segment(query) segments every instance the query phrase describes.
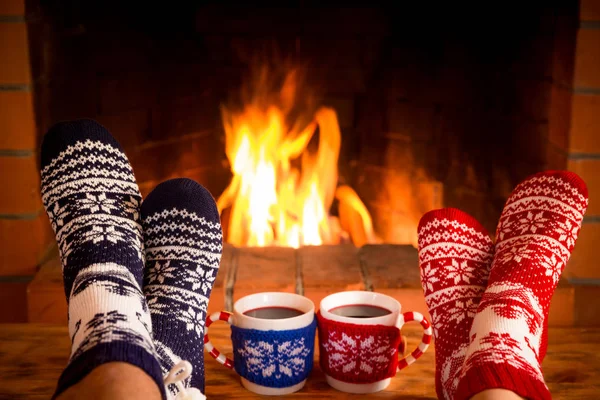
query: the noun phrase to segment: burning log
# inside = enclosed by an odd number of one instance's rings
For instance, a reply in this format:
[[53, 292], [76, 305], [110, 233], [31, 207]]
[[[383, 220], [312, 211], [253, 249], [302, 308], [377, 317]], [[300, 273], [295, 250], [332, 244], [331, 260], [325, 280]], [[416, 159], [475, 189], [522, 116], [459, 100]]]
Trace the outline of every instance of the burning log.
[[366, 244], [380, 242], [374, 231], [371, 217], [367, 209], [354, 190], [348, 186], [343, 186], [337, 187], [336, 196], [339, 202], [339, 212], [341, 228], [348, 232], [355, 246], [360, 247]]
[[[340, 243], [343, 236], [340, 227], [347, 229], [355, 244], [373, 243], [375, 239], [371, 219], [366, 208], [355, 192], [348, 187], [337, 188], [338, 180], [338, 161], [341, 143], [341, 134], [336, 113], [332, 108], [322, 107], [311, 114], [305, 110], [300, 111], [308, 115], [296, 116], [294, 123], [289, 122], [297, 92], [296, 71], [287, 74], [280, 90], [275, 93], [265, 91], [268, 72], [260, 71], [255, 90], [240, 111], [223, 106], [222, 116], [226, 137], [226, 152], [234, 178], [217, 201], [219, 211], [229, 210], [226, 242], [239, 246], [284, 246], [297, 248], [303, 246]], [[337, 196], [345, 216], [343, 223], [330, 216], [331, 205]]]

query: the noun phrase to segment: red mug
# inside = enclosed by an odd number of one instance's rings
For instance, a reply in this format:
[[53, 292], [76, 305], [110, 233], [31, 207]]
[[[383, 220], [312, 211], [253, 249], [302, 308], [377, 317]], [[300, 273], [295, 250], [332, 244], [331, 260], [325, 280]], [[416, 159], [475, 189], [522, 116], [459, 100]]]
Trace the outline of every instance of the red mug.
[[[364, 291], [350, 291], [336, 293], [325, 297], [320, 304], [320, 309], [317, 315], [320, 353], [320, 364], [329, 385], [338, 390], [350, 393], [371, 393], [383, 390], [390, 384], [392, 378], [396, 373], [412, 364], [427, 350], [432, 338], [432, 329], [429, 322], [418, 312], [401, 312], [401, 304], [392, 297], [379, 293]], [[400, 331], [404, 323], [413, 321], [419, 322], [424, 330], [421, 342], [418, 347], [407, 356], [399, 359], [403, 354], [403, 343]]]

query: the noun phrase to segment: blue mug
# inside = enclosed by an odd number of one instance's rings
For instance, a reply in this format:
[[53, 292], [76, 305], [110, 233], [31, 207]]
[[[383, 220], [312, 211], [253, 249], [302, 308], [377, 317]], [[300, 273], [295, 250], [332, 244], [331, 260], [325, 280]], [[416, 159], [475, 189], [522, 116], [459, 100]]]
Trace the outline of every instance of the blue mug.
[[243, 297], [235, 303], [233, 313], [223, 311], [212, 314], [207, 318], [206, 329], [215, 321], [225, 321], [231, 325], [231, 338], [233, 346], [233, 361], [221, 353], [212, 345], [207, 332], [204, 338], [205, 350], [220, 363], [229, 368], [234, 369], [241, 378], [242, 385], [248, 390], [261, 395], [283, 395], [295, 392], [303, 388], [313, 366], [316, 323], [314, 303], [304, 296], [282, 292], [264, 292]]

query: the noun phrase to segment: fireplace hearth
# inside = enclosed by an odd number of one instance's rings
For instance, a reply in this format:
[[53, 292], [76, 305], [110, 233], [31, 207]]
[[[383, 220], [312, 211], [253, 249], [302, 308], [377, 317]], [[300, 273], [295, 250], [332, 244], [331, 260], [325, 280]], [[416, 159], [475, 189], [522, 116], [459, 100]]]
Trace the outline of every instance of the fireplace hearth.
[[[397, 298], [402, 304], [404, 309], [417, 311], [430, 318], [424, 298], [419, 275], [417, 250], [411, 245], [380, 244], [357, 247], [351, 244], [337, 245], [306, 246], [296, 249], [289, 247], [236, 247], [225, 243], [219, 272], [215, 281], [208, 308], [209, 314], [223, 310], [232, 311], [233, 303], [244, 296], [263, 291], [281, 291], [301, 294], [309, 298], [318, 307], [321, 299], [334, 292], [349, 290], [361, 290], [376, 291]], [[67, 305], [65, 299], [59, 258], [54, 258], [42, 267], [30, 285], [28, 309], [31, 323], [67, 323]], [[555, 293], [550, 311], [549, 323], [553, 326], [572, 326], [574, 322], [573, 307], [573, 286], [562, 279]]]

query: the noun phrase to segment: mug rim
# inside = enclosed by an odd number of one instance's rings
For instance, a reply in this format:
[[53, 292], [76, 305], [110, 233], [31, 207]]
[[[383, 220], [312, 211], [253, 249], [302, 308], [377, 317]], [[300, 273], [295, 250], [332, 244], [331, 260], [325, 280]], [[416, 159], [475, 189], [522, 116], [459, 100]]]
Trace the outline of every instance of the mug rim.
[[[369, 291], [343, 291], [331, 294], [322, 299], [320, 303], [319, 311], [322, 317], [329, 320], [359, 325], [387, 325], [389, 326], [398, 325], [398, 317], [402, 311], [402, 306], [400, 302], [391, 296], [381, 293]], [[355, 304], [361, 304], [377, 306], [387, 308], [391, 313], [386, 315], [360, 318], [356, 318], [338, 315], [329, 311], [337, 307]], [[341, 299], [351, 297], [359, 298], [357, 302], [348, 302], [341, 301]], [[385, 300], [385, 304], [377, 303], [378, 298]]]
[[[244, 296], [234, 303], [233, 310], [234, 318], [233, 325], [246, 329], [267, 330], [288, 330], [302, 328], [309, 325], [313, 322], [315, 314], [315, 307], [313, 302], [306, 297], [295, 293], [285, 292], [260, 292]], [[261, 318], [245, 315], [244, 313], [250, 310], [265, 307], [288, 307], [303, 312], [301, 315], [287, 318], [275, 319], [269, 319]], [[254, 304], [249, 308], [247, 304]]]

